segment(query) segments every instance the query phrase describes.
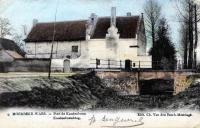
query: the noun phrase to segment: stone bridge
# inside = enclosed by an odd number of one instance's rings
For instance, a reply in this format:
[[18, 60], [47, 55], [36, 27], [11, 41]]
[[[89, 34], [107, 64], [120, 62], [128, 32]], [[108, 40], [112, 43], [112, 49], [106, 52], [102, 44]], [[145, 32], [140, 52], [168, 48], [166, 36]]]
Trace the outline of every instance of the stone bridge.
[[171, 71], [139, 71], [141, 72], [135, 71], [131, 72], [117, 71], [98, 71], [97, 70], [96, 75], [100, 78], [106, 83], [108, 87], [112, 88], [123, 95], [130, 95], [147, 94], [162, 93], [160, 94], [170, 93], [175, 95], [176, 94], [183, 91], [191, 85], [192, 81], [192, 77], [190, 77], [194, 74], [191, 72]]

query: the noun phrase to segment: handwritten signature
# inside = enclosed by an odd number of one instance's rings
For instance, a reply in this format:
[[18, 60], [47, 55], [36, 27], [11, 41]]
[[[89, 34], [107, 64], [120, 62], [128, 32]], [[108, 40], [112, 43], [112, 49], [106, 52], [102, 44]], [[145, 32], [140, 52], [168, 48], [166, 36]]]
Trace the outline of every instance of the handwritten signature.
[[99, 120], [98, 121], [94, 115], [89, 119], [89, 125], [92, 125], [96, 123], [97, 122], [101, 122], [101, 127], [108, 128], [131, 128], [139, 126], [144, 125], [143, 118], [143, 117], [138, 118], [140, 119], [124, 118], [118, 116], [116, 117], [108, 117], [105, 115]]

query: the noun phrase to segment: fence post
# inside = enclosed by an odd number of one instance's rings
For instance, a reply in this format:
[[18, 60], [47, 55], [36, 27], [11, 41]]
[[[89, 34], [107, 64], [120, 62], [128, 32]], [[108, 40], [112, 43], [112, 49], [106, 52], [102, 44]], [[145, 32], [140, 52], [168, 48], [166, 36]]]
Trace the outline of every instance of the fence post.
[[120, 59], [120, 69], [122, 69], [122, 61]]
[[108, 59], [108, 67], [110, 70], [110, 59]]
[[140, 60], [139, 62], [139, 71], [140, 69]]
[[139, 62], [139, 67], [137, 73], [137, 87], [139, 91], [140, 78], [140, 60]]
[[96, 57], [96, 69], [98, 69], [98, 59]]

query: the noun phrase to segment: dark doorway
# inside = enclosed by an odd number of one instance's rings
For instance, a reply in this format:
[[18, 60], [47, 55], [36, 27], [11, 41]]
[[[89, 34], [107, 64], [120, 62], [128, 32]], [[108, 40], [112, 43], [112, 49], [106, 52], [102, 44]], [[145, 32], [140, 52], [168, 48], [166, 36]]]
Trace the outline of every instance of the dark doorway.
[[132, 61], [128, 59], [129, 60], [125, 60], [125, 70], [127, 71], [131, 71], [132, 63]]

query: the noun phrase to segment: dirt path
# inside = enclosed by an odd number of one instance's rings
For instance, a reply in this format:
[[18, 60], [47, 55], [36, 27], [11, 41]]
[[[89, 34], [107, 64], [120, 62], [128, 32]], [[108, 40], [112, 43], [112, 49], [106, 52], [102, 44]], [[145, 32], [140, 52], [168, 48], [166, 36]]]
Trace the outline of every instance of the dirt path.
[[[47, 77], [48, 75], [48, 73], [42, 72], [11, 72], [7, 73], [0, 73], [0, 79], [3, 78], [23, 78], [38, 77]], [[65, 77], [74, 75], [77, 73], [51, 73], [51, 76], [56, 77], [63, 76]]]

